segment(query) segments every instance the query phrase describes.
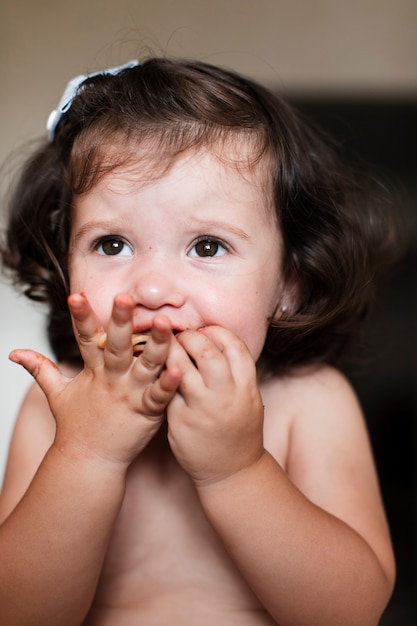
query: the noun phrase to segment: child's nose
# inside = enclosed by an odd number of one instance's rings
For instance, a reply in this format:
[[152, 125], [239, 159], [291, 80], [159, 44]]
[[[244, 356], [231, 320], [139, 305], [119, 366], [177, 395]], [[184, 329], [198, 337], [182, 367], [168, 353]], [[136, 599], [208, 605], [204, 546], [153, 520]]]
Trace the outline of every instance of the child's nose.
[[182, 306], [184, 302], [184, 295], [179, 283], [178, 276], [174, 273], [170, 267], [167, 266], [160, 269], [151, 269], [140, 272], [135, 281], [133, 292], [138, 304], [153, 310], [169, 306], [178, 308]]

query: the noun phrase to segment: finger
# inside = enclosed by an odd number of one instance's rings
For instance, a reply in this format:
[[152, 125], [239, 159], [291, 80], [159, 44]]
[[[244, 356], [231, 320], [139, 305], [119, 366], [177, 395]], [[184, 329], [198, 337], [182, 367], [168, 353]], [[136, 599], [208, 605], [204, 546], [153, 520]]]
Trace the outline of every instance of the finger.
[[163, 371], [158, 379], [146, 389], [143, 395], [143, 405], [145, 414], [154, 417], [158, 417], [166, 410], [167, 406], [176, 393], [181, 380], [181, 373], [180, 369], [176, 367], [172, 367]]
[[171, 342], [168, 356], [166, 362], [167, 367], [177, 367], [181, 370], [182, 377], [186, 375], [192, 377], [194, 375], [201, 380], [201, 376], [198, 371], [196, 365], [179, 340], [182, 334], [182, 333], [173, 337], [173, 341]]
[[91, 307], [85, 294], [79, 293], [68, 296], [68, 305], [72, 317], [75, 334], [83, 360], [87, 367], [93, 368], [103, 363], [103, 354], [97, 345], [98, 336], [102, 333], [103, 329], [97, 317]]
[[[217, 386], [230, 381], [231, 377], [230, 368], [227, 360], [221, 348], [208, 336], [199, 331], [194, 331], [188, 330], [181, 333], [177, 339], [189, 356], [197, 369], [204, 383], [208, 387]], [[192, 373], [188, 367], [184, 375], [190, 376]]]
[[20, 365], [26, 369], [34, 378], [48, 398], [55, 394], [57, 396], [64, 387], [67, 380], [56, 365], [49, 359], [40, 353], [30, 350], [15, 350], [10, 353], [9, 358], [11, 361]]
[[133, 312], [135, 304], [133, 298], [128, 294], [119, 294], [114, 300], [112, 312], [107, 329], [107, 334], [104, 358], [106, 366], [112, 371], [119, 373], [127, 371], [131, 366], [133, 357], [132, 346], [132, 336]]
[[219, 326], [209, 326], [200, 330], [199, 332], [210, 339], [218, 348], [224, 356], [231, 370], [233, 378], [237, 382], [247, 377], [249, 372], [251, 376], [256, 369], [256, 365], [245, 342], [229, 330]]
[[165, 365], [167, 359], [171, 344], [174, 339], [170, 320], [165, 315], [156, 315], [153, 321], [150, 336], [141, 355], [138, 359], [134, 367], [134, 373], [142, 379], [144, 376], [153, 380], [160, 372]]

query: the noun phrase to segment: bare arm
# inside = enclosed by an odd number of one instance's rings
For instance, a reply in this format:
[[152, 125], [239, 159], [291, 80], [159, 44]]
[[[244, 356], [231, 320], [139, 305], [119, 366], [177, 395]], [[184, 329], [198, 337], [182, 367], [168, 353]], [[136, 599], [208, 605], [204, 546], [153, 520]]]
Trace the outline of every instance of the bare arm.
[[199, 490], [201, 502], [208, 518], [246, 579], [265, 607], [281, 626], [307, 626], [329, 623], [333, 626], [355, 624], [376, 626], [392, 591], [392, 576], [379, 560], [370, 544], [343, 521], [316, 507], [295, 488], [272, 457], [266, 453], [257, 466], [243, 471], [222, 484], [212, 485]]
[[223, 330], [214, 329], [206, 334], [220, 347], [219, 353], [202, 338], [189, 335], [180, 339], [198, 367], [193, 369], [178, 355], [183, 367], [185, 385], [179, 389], [183, 397], [171, 405], [177, 409], [170, 419], [174, 451], [194, 479], [204, 511], [243, 575], [273, 618], [282, 626], [307, 626], [329, 624], [375, 626], [393, 590], [394, 566], [391, 547], [362, 416], [353, 394], [340, 375], [330, 372], [305, 378], [291, 390], [293, 416], [285, 471], [272, 455], [275, 448], [273, 419], [280, 420], [279, 405], [265, 427], [270, 453], [258, 442], [263, 411], [255, 390], [256, 382], [242, 347]]
[[[127, 468], [159, 428], [165, 408], [177, 385], [175, 374], [167, 370], [158, 375], [164, 363], [172, 336], [168, 320], [162, 318], [157, 322], [143, 358], [133, 361], [131, 343], [131, 319], [133, 302], [123, 297], [117, 300], [108, 330], [108, 345], [104, 351], [97, 348], [96, 337], [101, 330], [85, 298], [75, 297], [71, 307], [80, 339], [85, 368], [73, 378], [66, 378], [56, 366], [40, 355], [29, 351], [17, 351], [12, 358], [29, 370], [44, 391], [56, 422], [55, 430], [51, 414], [45, 416], [45, 403], [37, 407], [39, 420], [32, 416], [30, 399], [25, 403], [15, 433], [0, 506], [3, 523], [0, 528], [0, 622], [12, 626], [74, 625], [82, 622], [92, 601], [111, 532], [123, 500]], [[43, 431], [34, 447], [33, 460], [27, 461], [33, 417]], [[22, 463], [23, 478], [14, 476]], [[31, 481], [37, 462], [39, 467]]]
[[85, 616], [93, 598], [112, 527], [122, 502], [124, 490], [124, 472], [122, 466], [117, 467], [109, 465], [97, 458], [67, 458], [53, 445], [47, 453], [25, 495], [0, 528], [0, 551], [2, 563], [0, 574], [0, 622], [9, 625], [70, 625], [79, 624]]

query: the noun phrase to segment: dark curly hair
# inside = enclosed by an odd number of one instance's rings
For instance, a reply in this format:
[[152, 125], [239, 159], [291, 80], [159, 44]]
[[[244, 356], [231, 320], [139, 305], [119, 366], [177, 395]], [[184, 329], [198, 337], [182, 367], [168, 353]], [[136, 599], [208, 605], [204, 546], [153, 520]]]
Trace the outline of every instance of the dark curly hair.
[[295, 366], [313, 363], [335, 363], [343, 353], [367, 311], [373, 289], [374, 278], [392, 242], [392, 228], [385, 212], [371, 199], [364, 181], [342, 162], [335, 147], [277, 95], [248, 79], [205, 63], [151, 57], [138, 66], [125, 69], [116, 75], [100, 74], [89, 78], [81, 85], [69, 109], [60, 119], [53, 141], [43, 143], [25, 165], [12, 196], [5, 244], [2, 251], [3, 263], [29, 298], [47, 303], [49, 307], [48, 338], [58, 361], [80, 358], [67, 306], [68, 288], [68, 254], [73, 196], [90, 190], [102, 175], [132, 159], [138, 146], [145, 145], [149, 156], [168, 165], [183, 151], [202, 146], [215, 149], [227, 138], [245, 136], [253, 149], [253, 163], [264, 163], [269, 189], [283, 241], [283, 277], [295, 295], [286, 312], [277, 319], [271, 319], [261, 360], [267, 372], [283, 371]]

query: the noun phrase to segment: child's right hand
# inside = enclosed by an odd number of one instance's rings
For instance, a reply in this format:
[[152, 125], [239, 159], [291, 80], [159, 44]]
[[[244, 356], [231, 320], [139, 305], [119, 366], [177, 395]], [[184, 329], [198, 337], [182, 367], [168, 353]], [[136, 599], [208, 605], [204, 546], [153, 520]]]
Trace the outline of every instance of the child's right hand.
[[34, 377], [46, 395], [57, 425], [55, 445], [63, 454], [72, 458], [98, 457], [110, 461], [128, 465], [143, 449], [158, 430], [165, 416], [165, 411], [179, 384], [180, 372], [174, 368], [165, 368], [165, 363], [173, 337], [170, 321], [164, 316], [155, 316], [150, 338], [141, 357], [133, 358], [131, 341], [134, 301], [126, 294], [115, 297], [112, 315], [108, 323], [106, 348], [102, 351], [97, 344], [98, 337], [103, 330], [85, 295], [73, 293], [68, 300], [75, 330], [85, 368], [74, 378], [65, 377], [57, 366], [41, 354], [28, 350], [15, 350], [10, 356], [11, 360], [24, 366]]

